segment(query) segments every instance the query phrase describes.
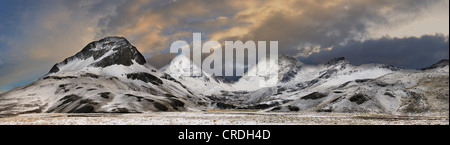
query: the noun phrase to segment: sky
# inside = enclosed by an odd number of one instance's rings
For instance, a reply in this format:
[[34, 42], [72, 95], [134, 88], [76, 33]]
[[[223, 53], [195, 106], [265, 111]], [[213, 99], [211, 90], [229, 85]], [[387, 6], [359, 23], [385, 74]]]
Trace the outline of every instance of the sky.
[[383, 63], [414, 69], [426, 67], [442, 59], [449, 59], [449, 0], [279, 0], [118, 0], [0, 0], [0, 93], [28, 83], [46, 74], [53, 65], [73, 55], [90, 42], [109, 36], [121, 36], [127, 38], [154, 66], [161, 67], [168, 63], [173, 55], [168, 53], [170, 44], [178, 40], [192, 41], [192, 34], [196, 32], [201, 33], [204, 41], [212, 40], [221, 42], [228, 41], [279, 41], [279, 53], [295, 57], [306, 64], [319, 64], [336, 57], [345, 57], [355, 64], [372, 63]]

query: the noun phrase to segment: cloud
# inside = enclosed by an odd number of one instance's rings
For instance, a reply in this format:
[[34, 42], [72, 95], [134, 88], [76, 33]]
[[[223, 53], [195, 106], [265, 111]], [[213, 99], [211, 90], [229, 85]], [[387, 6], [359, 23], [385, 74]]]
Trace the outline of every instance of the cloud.
[[[238, 12], [235, 16], [230, 18], [238, 24], [228, 29], [222, 30], [211, 34], [211, 38], [215, 40], [255, 40], [253, 41], [266, 40], [279, 41], [281, 52], [288, 54], [295, 54], [300, 55], [317, 53], [322, 50], [326, 50], [336, 45], [345, 44], [347, 41], [371, 39], [370, 35], [369, 28], [374, 27], [391, 26], [400, 26], [409, 22], [417, 20], [424, 11], [431, 5], [439, 1], [423, 1], [417, 0], [395, 1], [386, 0], [376, 1], [359, 1], [347, 0], [325, 1], [306, 1], [284, 0], [282, 1], [250, 1], [251, 6], [242, 11]], [[312, 47], [322, 49], [308, 49]], [[245, 22], [248, 25], [240, 25]]]
[[[433, 35], [437, 32], [448, 36], [449, 28], [449, 0], [436, 0], [431, 2], [433, 3], [422, 7], [422, 9], [418, 8], [419, 11], [414, 13], [408, 13], [402, 14], [403, 18], [395, 17], [391, 14], [388, 18], [391, 23], [386, 23], [383, 25], [378, 25], [374, 24], [370, 25], [368, 30], [372, 38], [380, 38], [388, 35], [392, 37], [407, 37], [412, 36], [419, 37], [423, 35]], [[393, 10], [384, 8], [382, 11], [389, 12]], [[417, 17], [412, 19], [411, 17]], [[415, 7], [420, 7], [419, 5]], [[409, 20], [406, 18], [410, 18]]]
[[[216, 23], [212, 23], [209, 19], [213, 19], [220, 18], [224, 15], [232, 15], [234, 12], [232, 7], [227, 7], [227, 2], [218, 0], [200, 1], [196, 0], [184, 1], [155, 1], [142, 0], [138, 1], [128, 1], [125, 3], [120, 3], [116, 6], [111, 8], [116, 11], [101, 18], [97, 26], [102, 29], [99, 35], [101, 38], [110, 35], [119, 35], [127, 38], [143, 52], [148, 53], [158, 53], [167, 49], [171, 42], [184, 38], [188, 38], [193, 32], [200, 31], [204, 32], [213, 31], [219, 27]], [[91, 13], [98, 13], [96, 10]]]
[[96, 33], [92, 26], [96, 24], [95, 17], [90, 17], [94, 19], [87, 19], [84, 14], [71, 11], [56, 1], [53, 5], [46, 5], [42, 3], [35, 2], [26, 7], [21, 12], [19, 16], [20, 20], [16, 22], [16, 26], [11, 30], [15, 33], [1, 33], [0, 36], [3, 40], [2, 51], [0, 54], [4, 63], [0, 67], [0, 86], [8, 85], [15, 86], [14, 82], [28, 81], [33, 80], [47, 73], [53, 64], [57, 63], [81, 50], [86, 45], [93, 40]]
[[[266, 1], [250, 0], [246, 1], [198, 0], [170, 1], [160, 0], [139, 0], [133, 1], [113, 0], [101, 0], [96, 2], [86, 1], [62, 1], [63, 5], [72, 12], [89, 18], [98, 23], [92, 28], [98, 31], [95, 38], [99, 39], [111, 35], [124, 36], [144, 53], [159, 53], [168, 49], [169, 44], [177, 40], [191, 38], [192, 32], [202, 32], [207, 39], [221, 41], [228, 40], [279, 41], [281, 52], [288, 54], [295, 54], [294, 56], [308, 55], [332, 48], [336, 45], [345, 43], [352, 40], [362, 40], [383, 36], [385, 31], [375, 31], [384, 28], [397, 28], [423, 19], [431, 8], [437, 8], [439, 13], [449, 7], [436, 7], [446, 0], [425, 1], [421, 0], [406, 0], [402, 1], [380, 0], [363, 1], [347, 0], [321, 1], [277, 0]], [[413, 30], [394, 33], [394, 37]]]
[[323, 63], [333, 58], [340, 57], [346, 57], [351, 62], [357, 65], [369, 63], [375, 63], [390, 64], [396, 66], [407, 68], [413, 68], [417, 69], [429, 66], [444, 58], [449, 59], [449, 40], [448, 42], [449, 35], [445, 36], [441, 34], [437, 34], [435, 35], [425, 35], [421, 37], [394, 38], [388, 37], [384, 37], [380, 39], [367, 40], [363, 42], [355, 41], [348, 42], [348, 44], [344, 46], [337, 46], [337, 48], [331, 50], [313, 54], [305, 58], [299, 57], [300, 60], [307, 64], [314, 64]]

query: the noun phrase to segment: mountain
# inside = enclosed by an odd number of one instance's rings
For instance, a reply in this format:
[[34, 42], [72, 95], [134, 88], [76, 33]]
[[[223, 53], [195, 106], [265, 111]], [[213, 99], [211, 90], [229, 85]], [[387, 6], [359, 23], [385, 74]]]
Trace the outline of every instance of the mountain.
[[358, 113], [373, 113], [396, 114], [433, 114], [448, 115], [448, 86], [449, 71], [448, 65], [443, 68], [437, 68], [432, 71], [404, 70], [399, 70], [388, 73], [375, 78], [359, 79], [344, 81], [340, 84], [332, 86], [327, 89], [319, 89], [313, 88], [306, 91], [300, 91], [300, 95], [293, 97], [291, 102], [272, 108], [272, 111], [302, 111], [329, 112]]
[[[183, 84], [186, 84], [187, 88], [188, 88], [197, 94], [202, 95], [210, 95], [211, 93], [218, 92], [222, 90], [229, 90], [233, 89], [230, 84], [226, 82], [219, 77], [216, 77], [200, 69], [202, 68], [196, 64], [189, 58], [185, 55], [181, 54], [176, 56], [169, 64], [161, 68], [161, 71], [168, 74]], [[201, 72], [202, 76], [195, 76], [189, 75], [193, 73], [197, 74]], [[202, 71], [200, 72], [193, 72], [195, 71]]]
[[[351, 65], [349, 61], [342, 57], [333, 59], [323, 64], [315, 65], [306, 65], [294, 58], [286, 56], [280, 55], [278, 61], [278, 65], [272, 65], [275, 67], [263, 70], [263, 74], [276, 74], [270, 77], [264, 76], [251, 77], [246, 74], [236, 83], [235, 87], [247, 91], [253, 91], [263, 88], [255, 84], [255, 82], [265, 82], [270, 79], [275, 81], [276, 86], [281, 86], [293, 89], [304, 89], [312, 87], [317, 87], [325, 89], [329, 87], [337, 85], [341, 82], [346, 82], [351, 80], [375, 78], [392, 72], [401, 69], [390, 66], [381, 64], [366, 64], [358, 66]], [[248, 71], [256, 71], [256, 69], [262, 65], [269, 65], [266, 63], [273, 63], [273, 61], [267, 61], [263, 60]], [[276, 70], [279, 72], [272, 72]]]
[[[254, 91], [262, 88], [271, 86], [275, 85], [279, 83], [284, 83], [289, 81], [294, 78], [297, 73], [299, 69], [303, 64], [295, 58], [284, 55], [278, 55], [278, 61], [268, 58], [264, 58], [260, 60], [257, 64], [249, 69], [233, 86], [237, 90]], [[251, 76], [252, 72], [254, 74], [259, 74], [256, 76]]]
[[15, 114], [36, 112], [59, 113], [79, 113], [112, 112], [122, 113], [135, 112], [170, 111], [191, 111], [202, 110], [206, 105], [207, 100], [197, 96], [189, 91], [184, 85], [176, 81], [168, 75], [147, 64], [141, 53], [124, 38], [120, 37], [108, 37], [101, 40], [90, 43], [78, 53], [55, 65], [47, 75], [23, 87], [19, 87], [0, 95], [0, 114]]
[[[0, 114], [41, 113], [131, 113], [165, 111], [196, 111], [220, 109], [247, 109], [271, 112], [318, 112], [402, 114], [448, 115], [449, 105], [449, 69], [448, 60], [444, 60], [421, 70], [406, 69], [384, 64], [370, 64], [354, 65], [344, 57], [335, 58], [323, 64], [307, 65], [292, 57], [279, 54], [278, 59], [266, 58], [259, 60], [257, 64], [253, 66], [237, 81], [229, 81], [219, 76], [215, 76], [203, 71], [185, 55], [178, 55], [168, 64], [159, 70], [149, 64], [138, 50], [123, 37], [108, 37], [101, 40], [90, 43], [78, 53], [53, 66], [49, 73], [28, 85], [16, 88], [0, 95]], [[198, 76], [189, 75], [192, 70], [197, 70], [204, 75]], [[259, 74], [254, 77], [250, 74]]]
[[[278, 68], [278, 72], [274, 73], [274, 69], [261, 70], [266, 74], [277, 74], [266, 77], [251, 77], [246, 74], [237, 82], [233, 86], [234, 90], [223, 90], [206, 97], [210, 98], [214, 107], [224, 109], [258, 109], [267, 111], [284, 112], [298, 111], [311, 112], [368, 113], [401, 114], [441, 114], [448, 115], [448, 64], [443, 63], [429, 71], [410, 70], [383, 64], [365, 64], [356, 66], [351, 64], [348, 60], [342, 57], [333, 59], [323, 64], [315, 65], [306, 65], [293, 58], [283, 56], [279, 56], [278, 63], [274, 68]], [[265, 87], [257, 84], [276, 78], [277, 77], [276, 85]], [[261, 61], [254, 67], [248, 71], [254, 71], [258, 65], [268, 65], [266, 63], [274, 63], [273, 59], [266, 61]]]
[[325, 65], [332, 66], [332, 65], [345, 64], [350, 64], [350, 62], [344, 57], [337, 57], [339, 58], [334, 58], [325, 63]]
[[84, 68], [89, 67], [98, 67], [103, 68], [108, 67], [113, 65], [117, 65], [130, 66], [136, 63], [137, 64], [144, 65], [146, 62], [145, 58], [139, 53], [137, 49], [128, 42], [125, 38], [121, 37], [108, 37], [101, 40], [93, 42], [89, 44], [85, 47], [80, 52], [73, 56], [68, 58], [61, 62], [53, 66], [49, 73], [55, 73], [63, 71], [77, 71]]
[[438, 62], [428, 67], [421, 69], [422, 70], [427, 70], [439, 68], [442, 68], [449, 65], [449, 61], [448, 59], [445, 59], [441, 60]]

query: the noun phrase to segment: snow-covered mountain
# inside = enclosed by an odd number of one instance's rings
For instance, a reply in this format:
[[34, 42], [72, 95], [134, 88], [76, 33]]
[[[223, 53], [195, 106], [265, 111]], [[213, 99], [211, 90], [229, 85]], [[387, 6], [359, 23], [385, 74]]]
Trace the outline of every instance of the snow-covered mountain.
[[[224, 82], [220, 79], [204, 71], [196, 64], [189, 58], [185, 55], [181, 54], [173, 58], [171, 62], [167, 65], [161, 68], [161, 71], [168, 74], [183, 84], [186, 84], [187, 88], [188, 88], [193, 92], [200, 95], [211, 95], [212, 93], [219, 92], [223, 90], [231, 90], [233, 89], [230, 84]], [[203, 74], [200, 76], [193, 76], [190, 74], [197, 74], [199, 73]], [[195, 71], [202, 71], [200, 72], [193, 72]]]
[[[167, 65], [159, 70], [147, 63], [141, 53], [124, 38], [118, 37], [108, 37], [101, 40], [90, 43], [78, 53], [55, 65], [47, 75], [25, 86], [19, 87], [0, 95], [0, 114], [13, 114], [39, 112], [74, 113], [113, 112], [127, 113], [131, 112], [176, 111], [197, 111], [209, 109], [256, 109], [262, 111], [287, 111], [362, 113], [408, 114], [441, 114], [448, 115], [449, 87], [449, 69], [448, 60], [443, 60], [429, 67], [419, 70], [404, 69], [384, 64], [372, 64], [352, 65], [350, 61], [342, 57], [333, 59], [325, 63], [316, 65], [307, 65], [292, 57], [279, 55], [277, 60], [264, 58], [251, 68], [237, 82], [230, 82], [202, 71], [202, 76], [189, 76], [191, 70], [201, 70], [199, 66], [183, 55], [178, 55]], [[255, 76], [249, 74], [260, 74]]]
[[325, 112], [364, 113], [408, 114], [440, 114], [448, 115], [448, 93], [449, 89], [448, 80], [449, 67], [447, 66], [426, 71], [416, 70], [398, 70], [375, 78], [367, 79], [357, 79], [348, 81], [334, 86], [327, 89], [319, 89], [313, 88], [306, 91], [301, 91], [297, 94], [280, 94], [280, 97], [293, 95], [291, 102], [272, 108], [271, 111], [310, 111]]
[[[299, 67], [304, 65], [295, 58], [283, 55], [279, 55], [278, 60], [274, 59], [270, 59], [270, 57], [261, 59], [256, 65], [252, 67], [240, 78], [238, 82], [232, 85], [236, 90], [247, 91], [254, 91], [262, 88], [275, 86], [280, 83], [284, 83], [290, 81], [297, 74]], [[251, 74], [258, 74], [255, 76], [249, 75]]]
[[[215, 107], [226, 109], [262, 109], [266, 111], [292, 111], [325, 112], [364, 113], [376, 113], [399, 114], [423, 113], [448, 114], [448, 63], [445, 65], [445, 60], [438, 63], [425, 70], [410, 70], [382, 64], [365, 64], [356, 66], [351, 64], [346, 58], [336, 58], [331, 60], [326, 63], [317, 65], [305, 65], [294, 58], [290, 58], [286, 56], [279, 56], [278, 65], [278, 76], [268, 75], [271, 77], [252, 77], [245, 75], [236, 83], [232, 85], [234, 90], [223, 90], [207, 97], [211, 99]], [[275, 78], [278, 77], [276, 86], [270, 87], [262, 87], [256, 84]], [[267, 65], [262, 63], [273, 63], [273, 61], [262, 61], [257, 65]], [[274, 69], [269, 69], [268, 74]], [[256, 69], [252, 68], [249, 71]], [[421, 88], [421, 90], [414, 89]]]
[[144, 58], [135, 47], [130, 44], [125, 38], [119, 37], [108, 37], [101, 40], [90, 43], [77, 54], [64, 60], [53, 67], [48, 74], [34, 82], [25, 86], [16, 88], [10, 91], [0, 95], [0, 114], [13, 114], [33, 112], [79, 113], [106, 112], [118, 112], [122, 113], [131, 112], [166, 111], [193, 111], [202, 109], [206, 104], [207, 100], [193, 94], [183, 85], [164, 73], [147, 64]]

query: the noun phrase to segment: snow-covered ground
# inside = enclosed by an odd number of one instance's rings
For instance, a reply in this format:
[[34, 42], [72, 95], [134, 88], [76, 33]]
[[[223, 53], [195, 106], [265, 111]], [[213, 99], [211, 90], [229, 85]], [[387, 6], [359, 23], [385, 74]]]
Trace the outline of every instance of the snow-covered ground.
[[256, 112], [239, 112], [217, 111], [210, 111], [208, 112], [161, 112], [138, 114], [27, 114], [10, 117], [0, 117], [0, 125], [431, 125], [449, 125], [449, 116], [403, 116], [379, 114], [353, 114], [331, 113], [278, 113]]

